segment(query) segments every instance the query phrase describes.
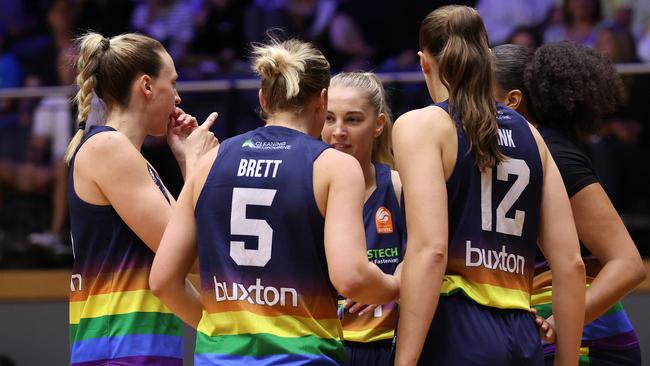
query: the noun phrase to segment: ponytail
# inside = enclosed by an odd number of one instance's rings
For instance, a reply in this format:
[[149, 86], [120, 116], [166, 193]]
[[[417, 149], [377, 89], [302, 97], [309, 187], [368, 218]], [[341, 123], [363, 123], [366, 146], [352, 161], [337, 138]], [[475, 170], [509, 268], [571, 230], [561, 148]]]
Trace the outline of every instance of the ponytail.
[[494, 80], [492, 66], [492, 59], [489, 49], [487, 35], [482, 19], [476, 10], [470, 7], [453, 5], [439, 8], [428, 15], [424, 20], [420, 29], [420, 48], [430, 53], [438, 61], [439, 78], [449, 93], [449, 110], [452, 115], [459, 119], [468, 138], [471, 151], [474, 155], [479, 169], [483, 170], [493, 167], [505, 159], [505, 155], [498, 149], [498, 125], [496, 119], [496, 108], [493, 93]]
[[262, 94], [269, 114], [278, 111], [291, 111], [299, 113], [312, 97], [316, 95], [329, 86], [330, 78], [330, 68], [328, 62], [319, 50], [311, 44], [293, 39], [282, 41], [272, 38], [269, 44], [254, 45], [252, 51], [254, 58], [253, 69], [260, 76]]
[[79, 123], [79, 127], [69, 144], [65, 152], [64, 159], [68, 165], [85, 134], [86, 121], [90, 113], [93, 90], [97, 87], [97, 79], [96, 75], [99, 67], [99, 54], [105, 50], [106, 45], [109, 41], [97, 33], [89, 33], [79, 38], [80, 52], [76, 65], [77, 70], [76, 83], [80, 87], [74, 98], [78, 106], [78, 111], [77, 120]]
[[146, 74], [156, 78], [163, 64], [161, 54], [166, 51], [160, 42], [152, 38], [134, 33], [127, 33], [108, 39], [97, 33], [89, 32], [77, 39], [79, 54], [76, 64], [76, 82], [79, 89], [74, 99], [78, 106], [77, 120], [79, 124], [79, 129], [70, 142], [64, 156], [66, 163], [69, 163], [84, 136], [86, 123], [91, 110], [93, 92], [105, 103], [108, 110], [115, 105], [127, 107], [130, 96], [130, 87], [133, 80], [138, 74]]

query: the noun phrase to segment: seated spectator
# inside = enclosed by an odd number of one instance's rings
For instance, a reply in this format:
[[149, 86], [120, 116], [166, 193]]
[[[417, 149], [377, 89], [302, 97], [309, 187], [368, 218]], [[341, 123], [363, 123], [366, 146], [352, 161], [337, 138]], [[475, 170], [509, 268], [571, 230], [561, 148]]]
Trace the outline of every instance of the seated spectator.
[[534, 50], [541, 46], [543, 42], [542, 37], [537, 28], [529, 27], [520, 27], [515, 29], [506, 43], [520, 45], [525, 46]]
[[182, 60], [186, 53], [188, 47], [194, 37], [193, 20], [196, 15], [189, 0], [145, 0], [138, 5], [134, 10], [132, 15], [131, 24], [132, 30], [140, 32], [159, 40], [166, 48], [174, 60]]
[[551, 16], [551, 22], [544, 34], [544, 42], [547, 43], [564, 40], [568, 40], [582, 45], [588, 47], [594, 47], [596, 40], [596, 26], [601, 20], [601, 7], [600, 0], [565, 0], [560, 9], [557, 5]]
[[484, 21], [491, 45], [496, 45], [503, 44], [510, 37], [512, 37], [516, 29], [538, 26], [546, 20], [554, 4], [555, 0], [538, 0], [534, 1], [524, 0], [478, 0], [476, 7]]
[[232, 0], [205, 0], [195, 19], [195, 37], [189, 47], [189, 53], [185, 60], [180, 64], [186, 79], [198, 80], [215, 78], [225, 74], [248, 72], [250, 68], [242, 59], [245, 55], [244, 33], [244, 12], [246, 8], [246, 1]]

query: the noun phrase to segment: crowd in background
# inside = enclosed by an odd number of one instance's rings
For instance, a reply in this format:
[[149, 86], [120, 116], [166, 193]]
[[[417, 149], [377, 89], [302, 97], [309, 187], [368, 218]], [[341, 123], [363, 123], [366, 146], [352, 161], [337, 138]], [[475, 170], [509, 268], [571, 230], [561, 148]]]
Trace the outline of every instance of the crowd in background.
[[[460, 3], [476, 7], [483, 17], [492, 45], [515, 43], [535, 48], [546, 42], [568, 40], [592, 47], [617, 63], [650, 62], [650, 0], [480, 0], [476, 1], [400, 0], [0, 0], [0, 88], [66, 85], [74, 84], [73, 62], [75, 55], [74, 38], [87, 30], [96, 30], [108, 36], [130, 31], [141, 32], [160, 40], [174, 57], [180, 81], [242, 78], [253, 77], [247, 61], [250, 42], [263, 41], [268, 28], [282, 28], [286, 34], [315, 43], [329, 60], [334, 71], [370, 70], [375, 72], [418, 71], [417, 42], [419, 23], [428, 12], [442, 5]], [[0, 99], [0, 267], [53, 266], [68, 265], [72, 260], [67, 226], [66, 169], [62, 156], [74, 129], [76, 112], [68, 97], [53, 96], [41, 98]], [[627, 94], [625, 103], [605, 121], [599, 134], [581, 137], [610, 197], [625, 219], [643, 254], [650, 253], [650, 140], [648, 130], [650, 126], [650, 75], [624, 75]], [[183, 94], [183, 108], [200, 117], [215, 109], [221, 114], [214, 132], [222, 139], [260, 125], [255, 109], [258, 95], [254, 92]], [[152, 139], [146, 143], [144, 151], [174, 192], [178, 192], [182, 183], [176, 164], [161, 140]], [[394, 83], [387, 85], [396, 114], [427, 104], [428, 96], [423, 84]]]

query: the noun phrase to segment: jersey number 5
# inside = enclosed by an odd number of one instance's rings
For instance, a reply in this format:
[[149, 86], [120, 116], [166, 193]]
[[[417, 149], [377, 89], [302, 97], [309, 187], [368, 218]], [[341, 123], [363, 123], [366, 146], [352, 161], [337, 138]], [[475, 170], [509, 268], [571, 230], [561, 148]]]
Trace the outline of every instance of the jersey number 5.
[[264, 267], [271, 258], [272, 252], [272, 244], [273, 230], [265, 220], [247, 218], [246, 213], [247, 205], [267, 206], [271, 206], [277, 190], [273, 189], [247, 188], [234, 188], [232, 197], [231, 220], [231, 234], [235, 235], [254, 236], [258, 237], [258, 249], [246, 249], [243, 241], [236, 241], [234, 240], [230, 242], [230, 256], [239, 266], [249, 266]]
[[[498, 180], [508, 182], [508, 175], [515, 175], [517, 178], [502, 200], [496, 208], [496, 231], [500, 233], [518, 236], [521, 236], [525, 217], [525, 211], [515, 210], [514, 218], [506, 217], [506, 214], [521, 195], [525, 188], [529, 184], [530, 174], [530, 170], [525, 161], [520, 159], [508, 159], [498, 164], [496, 168]], [[481, 213], [482, 229], [486, 231], [493, 231], [492, 216], [492, 199], [493, 169], [486, 169], [481, 175]]]

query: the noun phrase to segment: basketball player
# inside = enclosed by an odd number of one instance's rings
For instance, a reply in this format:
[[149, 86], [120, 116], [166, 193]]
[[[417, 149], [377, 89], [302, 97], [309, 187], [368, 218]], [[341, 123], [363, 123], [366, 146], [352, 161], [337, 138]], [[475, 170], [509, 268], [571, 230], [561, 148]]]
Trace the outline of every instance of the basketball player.
[[[336, 149], [354, 156], [361, 165], [365, 182], [365, 199], [363, 214], [368, 259], [379, 266], [384, 273], [394, 274], [403, 256], [405, 236], [405, 225], [400, 207], [401, 183], [398, 173], [392, 170], [393, 162], [391, 143], [391, 133], [392, 119], [386, 94], [380, 79], [372, 73], [353, 72], [338, 74], [332, 78], [328, 92], [328, 110], [321, 139]], [[391, 350], [397, 316], [397, 304], [393, 302], [385, 304], [367, 306], [347, 300], [341, 309], [344, 338], [350, 366], [377, 365], [390, 365]]]
[[[77, 63], [77, 82], [80, 88], [76, 96], [79, 107], [79, 130], [68, 147], [66, 159], [70, 166], [68, 189], [74, 261], [71, 283], [70, 310], [71, 365], [182, 365], [182, 323], [149, 291], [148, 278], [154, 255], [172, 211], [173, 197], [169, 194], [155, 171], [146, 161], [139, 151], [146, 135], [166, 135], [172, 150], [185, 173], [191, 169], [200, 155], [216, 145], [217, 141], [208, 129], [217, 116], [213, 115], [198, 129], [196, 120], [175, 107], [180, 101], [175, 88], [176, 72], [171, 58], [159, 41], [140, 35], [126, 34], [108, 39], [96, 33], [89, 33], [79, 39], [80, 53]], [[103, 101], [107, 109], [106, 124], [85, 129], [93, 92]]]
[[[638, 338], [620, 302], [621, 298], [646, 278], [644, 266], [634, 243], [600, 183], [589, 158], [578, 146], [578, 136], [594, 131], [604, 114], [612, 112], [622, 97], [622, 83], [615, 70], [610, 63], [590, 49], [564, 42], [545, 45], [535, 53], [523, 46], [503, 45], [493, 49], [497, 86], [495, 95], [500, 101], [521, 113], [538, 128], [558, 166], [568, 193], [586, 267], [588, 287], [586, 291], [585, 321], [580, 352], [580, 365], [641, 365], [641, 354]], [[552, 324], [555, 318], [552, 314], [552, 301], [553, 285], [547, 264], [539, 254], [540, 262], [536, 267], [532, 301], [539, 314]], [[553, 344], [545, 344], [545, 362], [551, 366], [556, 356]]]
[[[330, 80], [329, 64], [322, 54], [310, 44], [294, 40], [276, 41], [254, 47], [254, 69], [261, 78], [259, 101], [266, 118], [266, 126], [227, 140], [198, 163], [196, 172], [184, 187], [171, 222], [166, 231], [152, 269], [150, 284], [161, 300], [190, 325], [197, 327], [195, 365], [235, 364], [262, 365], [333, 365], [345, 363], [346, 356], [341, 341], [341, 324], [337, 316], [337, 292], [358, 302], [373, 304], [390, 302], [398, 296], [398, 279], [384, 273], [366, 257], [362, 217], [364, 190], [363, 174], [356, 159], [333, 148], [319, 140], [327, 110], [327, 90]], [[201, 278], [201, 298], [184, 288], [184, 279], [198, 252]]]
[[474, 9], [463, 6], [446, 6], [433, 11], [423, 20], [420, 30], [420, 62], [429, 92], [436, 105], [408, 112], [396, 121], [393, 136], [396, 165], [403, 183], [408, 239], [402, 277], [400, 317], [397, 334], [396, 365], [490, 365], [543, 365], [540, 336], [529, 307], [537, 241], [548, 258], [554, 278], [562, 277], [554, 294], [559, 365], [576, 365], [584, 306], [584, 265], [580, 257], [577, 237], [568, 199], [556, 166], [539, 134], [522, 118], [511, 110], [495, 103], [492, 94], [493, 74], [486, 32], [480, 16]]

